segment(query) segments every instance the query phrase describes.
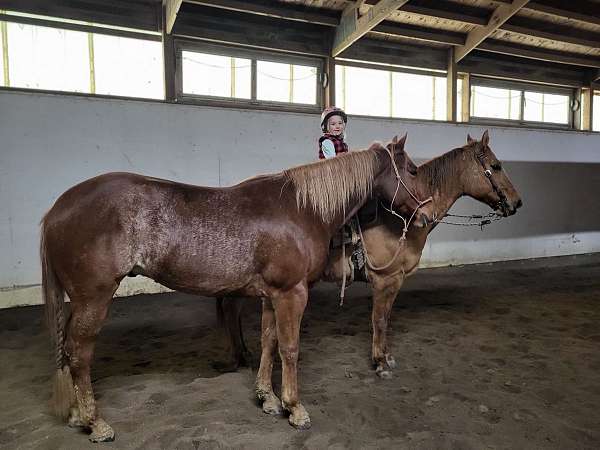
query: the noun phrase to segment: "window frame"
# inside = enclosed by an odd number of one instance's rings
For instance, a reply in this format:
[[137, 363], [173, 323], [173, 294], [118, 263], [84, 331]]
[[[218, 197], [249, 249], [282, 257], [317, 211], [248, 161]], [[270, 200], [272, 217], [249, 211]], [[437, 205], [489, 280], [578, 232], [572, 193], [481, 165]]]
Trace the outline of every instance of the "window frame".
[[[182, 104], [194, 104], [206, 106], [231, 107], [254, 109], [314, 113], [320, 113], [323, 108], [324, 96], [323, 77], [325, 62], [323, 58], [270, 51], [265, 51], [229, 45], [216, 44], [200, 41], [177, 38], [174, 43], [175, 51], [175, 101]], [[249, 99], [192, 94], [183, 92], [183, 60], [182, 55], [183, 51], [202, 53], [230, 57], [251, 59], [251, 98]], [[257, 99], [257, 60], [262, 61], [289, 64], [314, 66], [317, 70], [316, 79], [316, 104], [312, 105], [297, 103], [262, 100]]]
[[[579, 114], [581, 105], [579, 103], [575, 112], [572, 107], [576, 97], [576, 89], [530, 83], [471, 76], [470, 85], [471, 92], [469, 109], [470, 119], [469, 123], [480, 125], [484, 125], [517, 126], [523, 128], [545, 128], [577, 131], [574, 126], [575, 122], [575, 115]], [[473, 106], [474, 108], [472, 88], [476, 86], [503, 89], [520, 90], [520, 102], [519, 119], [501, 119], [475, 116], [473, 112]], [[524, 120], [524, 110], [525, 92], [539, 93], [544, 94], [555, 94], [568, 96], [568, 123], [564, 124], [549, 122]]]

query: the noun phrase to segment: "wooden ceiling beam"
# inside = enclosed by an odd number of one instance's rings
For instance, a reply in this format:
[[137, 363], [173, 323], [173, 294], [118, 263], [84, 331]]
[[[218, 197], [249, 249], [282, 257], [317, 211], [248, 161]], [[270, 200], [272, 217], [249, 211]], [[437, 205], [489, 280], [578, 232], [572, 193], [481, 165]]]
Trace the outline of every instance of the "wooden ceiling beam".
[[515, 56], [532, 59], [571, 65], [600, 68], [600, 58], [581, 54], [571, 53], [547, 49], [535, 46], [528, 46], [495, 39], [488, 39], [480, 44], [477, 48], [479, 50]]
[[329, 13], [313, 11], [309, 11], [304, 8], [301, 9], [283, 6], [274, 2], [265, 2], [259, 3], [235, 0], [214, 0], [210, 1], [198, 0], [185, 0], [185, 2], [205, 6], [246, 13], [276, 18], [310, 23], [335, 27], [339, 25], [338, 13], [334, 12]]
[[593, 32], [582, 29], [524, 17], [513, 17], [511, 20], [503, 24], [500, 28], [502, 30], [539, 38], [579, 45], [596, 48], [600, 47], [600, 33]]
[[506, 4], [501, 5], [496, 8], [485, 26], [476, 28], [469, 32], [466, 39], [465, 45], [456, 48], [454, 54], [455, 62], [459, 62], [461, 60], [514, 15], [527, 4], [529, 0], [514, 0], [510, 5]]
[[[412, 0], [402, 7], [402, 12], [443, 19], [474, 25], [483, 25], [487, 24], [489, 13], [489, 9], [480, 8], [466, 5], [462, 5], [458, 9], [455, 3], [451, 3], [443, 0]], [[372, 5], [376, 4], [378, 0], [366, 0], [364, 5]]]
[[[522, 9], [526, 10], [545, 13], [558, 17], [576, 20], [582, 22], [600, 25], [600, 4], [591, 2], [586, 0], [569, 0], [568, 2], [563, 0], [548, 0], [538, 1], [532, 0]], [[510, 4], [512, 0], [494, 0], [498, 3], [506, 3]]]
[[164, 0], [166, 17], [166, 33], [171, 34], [177, 15], [182, 3], [182, 0]]
[[416, 26], [409, 24], [405, 24], [389, 21], [385, 21], [375, 27], [371, 32], [376, 33], [409, 38], [428, 42], [432, 42], [440, 44], [457, 45], [465, 45], [466, 34], [457, 32], [448, 31], [432, 28]]
[[359, 1], [350, 5], [343, 11], [341, 20], [335, 32], [332, 52], [332, 56], [336, 57], [347, 48], [384, 20], [393, 12], [404, 5], [409, 0], [380, 0], [364, 15], [359, 17], [359, 9], [365, 1]]

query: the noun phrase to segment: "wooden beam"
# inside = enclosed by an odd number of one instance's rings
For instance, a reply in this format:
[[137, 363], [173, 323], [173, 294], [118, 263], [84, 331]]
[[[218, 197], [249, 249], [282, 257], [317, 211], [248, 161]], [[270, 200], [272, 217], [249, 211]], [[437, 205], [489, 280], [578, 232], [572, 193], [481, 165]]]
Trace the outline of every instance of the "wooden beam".
[[592, 83], [599, 82], [600, 80], [600, 69], [594, 72], [592, 76]]
[[[450, 20], [462, 23], [477, 25], [483, 25], [487, 24], [489, 15], [489, 10], [484, 8], [474, 7], [462, 3], [458, 9], [456, 3], [437, 0], [412, 0], [402, 7], [402, 11], [409, 13], [436, 18]], [[376, 5], [378, 0], [366, 0], [365, 5]]]
[[551, 40], [596, 48], [600, 47], [600, 33], [589, 31], [571, 26], [567, 26], [525, 17], [513, 17], [512, 19], [501, 26], [500, 29], [520, 34]]
[[586, 55], [575, 53], [570, 53], [533, 46], [528, 46], [501, 40], [493, 39], [488, 39], [480, 44], [477, 48], [480, 50], [545, 61], [558, 63], [600, 68], [600, 57]]
[[586, 72], [579, 67], [560, 64], [554, 64], [543, 61], [535, 61], [501, 54], [490, 55], [489, 53], [475, 50], [459, 63], [457, 70], [461, 72], [469, 72], [473, 76], [480, 75], [518, 81], [529, 81], [558, 86], [575, 87], [581, 87], [590, 83], [586, 76]]
[[340, 23], [335, 32], [332, 52], [332, 56], [335, 57], [380, 23], [393, 12], [409, 1], [407, 0], [381, 0], [376, 4], [363, 16], [358, 18], [358, 10], [362, 2], [355, 3], [349, 6], [344, 11]]
[[332, 11], [331, 13], [327, 10], [316, 10], [316, 8], [311, 8], [315, 11], [310, 11], [305, 8], [300, 9], [288, 4], [290, 6], [283, 6], [274, 2], [262, 3], [256, 3], [247, 1], [231, 0], [214, 0], [210, 1], [198, 0], [185, 0], [186, 3], [191, 3], [211, 7], [270, 17], [295, 21], [304, 22], [335, 27], [339, 25], [338, 13]]
[[501, 5], [496, 8], [486, 26], [474, 29], [467, 36], [465, 45], [457, 48], [455, 52], [455, 62], [459, 62], [461, 60], [471, 51], [521, 9], [530, 0], [515, 0], [509, 5]]
[[583, 130], [590, 131], [592, 130], [593, 100], [593, 89], [591, 87], [580, 89], [580, 106], [582, 109], [580, 129]]
[[163, 79], [165, 95], [165, 100], [169, 102], [175, 102], [177, 97], [176, 86], [176, 54], [173, 35], [171, 34], [167, 34], [166, 29], [167, 29], [166, 22], [168, 16], [166, 13], [166, 5], [162, 6], [163, 11], [162, 18], [163, 22], [162, 27], [162, 39], [163, 61]]
[[278, 50], [320, 56], [330, 56], [333, 28], [323, 26], [297, 22], [290, 26], [290, 22], [261, 15], [247, 14], [235, 11], [226, 11], [188, 3], [184, 3], [181, 8], [172, 34], [176, 36], [208, 40], [213, 42], [247, 46], [271, 50]]
[[385, 21], [375, 27], [371, 32], [374, 33], [405, 37], [418, 40], [443, 44], [458, 45], [465, 45], [466, 34], [457, 32], [445, 31], [439, 29], [423, 27], [407, 24], [402, 24], [390, 21]]
[[454, 56], [455, 48], [451, 46], [448, 50], [448, 58], [447, 81], [447, 121], [455, 122], [457, 118], [457, 72], [455, 58]]
[[462, 102], [461, 112], [462, 118], [462, 122], [469, 122], [470, 120], [471, 91], [470, 77], [470, 73], [464, 73], [462, 79], [462, 93], [460, 101]]
[[165, 7], [166, 15], [166, 34], [171, 34], [178, 13], [182, 3], [182, 0], [164, 0], [166, 8]]

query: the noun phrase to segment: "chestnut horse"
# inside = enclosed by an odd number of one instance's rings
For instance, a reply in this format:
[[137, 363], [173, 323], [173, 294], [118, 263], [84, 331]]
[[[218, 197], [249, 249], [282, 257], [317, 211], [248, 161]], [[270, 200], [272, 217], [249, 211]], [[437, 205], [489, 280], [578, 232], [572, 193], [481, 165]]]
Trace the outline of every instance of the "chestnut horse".
[[[419, 209], [413, 176], [407, 172], [408, 159], [403, 150], [404, 140], [388, 148], [376, 143], [366, 150], [352, 152], [342, 157], [292, 168], [277, 174], [254, 177], [232, 187], [222, 188], [199, 187], [127, 173], [108, 173], [85, 181], [63, 193], [41, 221], [41, 252], [44, 297], [48, 322], [55, 345], [57, 372], [54, 388], [54, 411], [75, 426], [82, 426], [91, 431], [90, 441], [113, 441], [115, 432], [98, 414], [90, 379], [90, 369], [96, 339], [106, 318], [114, 294], [121, 280], [128, 275], [145, 275], [172, 289], [205, 296], [238, 295], [263, 298], [266, 330], [263, 334], [263, 354], [271, 357], [277, 341], [283, 363], [282, 386], [283, 407], [290, 413], [289, 422], [300, 429], [310, 427], [310, 419], [298, 396], [297, 369], [300, 324], [307, 301], [308, 285], [318, 279], [326, 264], [331, 236], [373, 195], [384, 199], [407, 216]], [[282, 408], [271, 387], [270, 367], [258, 376], [256, 392], [265, 409]], [[71, 302], [71, 316], [65, 325], [63, 307], [65, 291]], [[415, 220], [426, 219], [425, 207]]]
[[[373, 329], [372, 360], [377, 374], [383, 378], [390, 378], [396, 363], [387, 345], [387, 329], [392, 307], [405, 278], [416, 271], [429, 233], [437, 226], [437, 220], [422, 228], [410, 227], [405, 240], [401, 240], [404, 226], [394, 215], [382, 209], [377, 222], [363, 229], [363, 243], [368, 257], [367, 264], [373, 295], [372, 324]], [[441, 219], [458, 199], [465, 195], [487, 204], [501, 216], [513, 215], [522, 204], [521, 199], [502, 167], [501, 163], [489, 146], [489, 134], [485, 131], [480, 142], [468, 136], [466, 145], [455, 149], [418, 167], [416, 174], [417, 190], [424, 196], [431, 197], [435, 217]], [[235, 365], [243, 365], [248, 357], [241, 331], [240, 315], [243, 305], [236, 299], [218, 299], [217, 307], [228, 332]], [[342, 264], [347, 264], [341, 257], [341, 250], [330, 253], [329, 265], [325, 272], [327, 281], [339, 280], [342, 276]], [[346, 255], [350, 255], [351, 249], [346, 248]]]

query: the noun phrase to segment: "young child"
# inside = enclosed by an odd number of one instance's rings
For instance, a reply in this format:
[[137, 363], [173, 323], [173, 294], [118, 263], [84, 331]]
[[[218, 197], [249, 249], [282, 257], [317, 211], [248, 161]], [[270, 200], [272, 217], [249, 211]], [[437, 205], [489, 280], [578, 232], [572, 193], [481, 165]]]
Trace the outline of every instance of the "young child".
[[319, 159], [325, 159], [337, 156], [338, 154], [348, 152], [348, 147], [344, 140], [347, 117], [345, 113], [342, 109], [335, 107], [329, 107], [324, 110], [321, 116], [321, 127], [323, 134], [319, 139]]

